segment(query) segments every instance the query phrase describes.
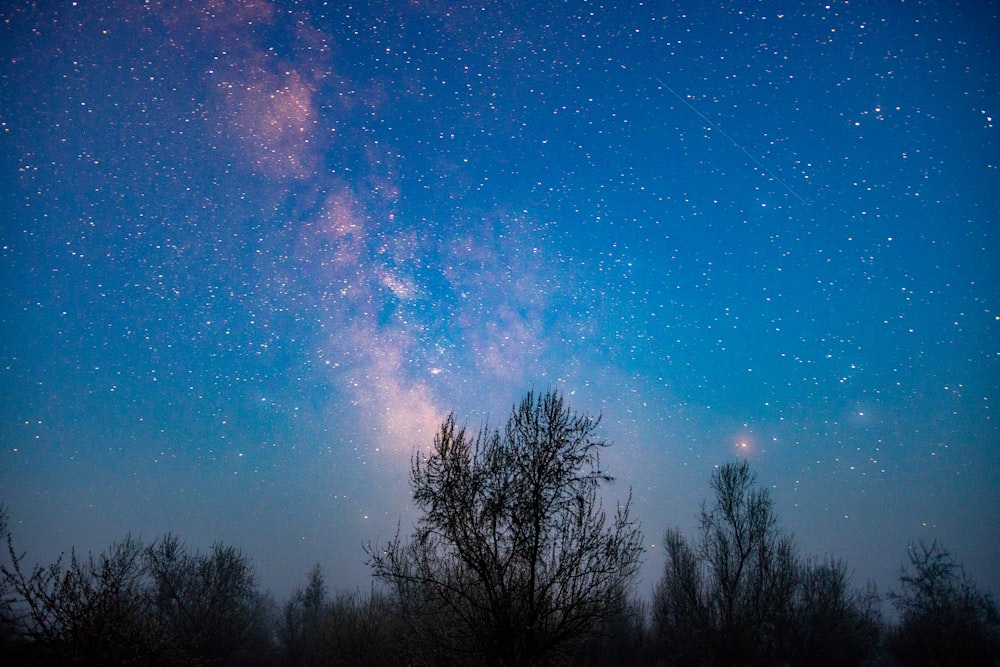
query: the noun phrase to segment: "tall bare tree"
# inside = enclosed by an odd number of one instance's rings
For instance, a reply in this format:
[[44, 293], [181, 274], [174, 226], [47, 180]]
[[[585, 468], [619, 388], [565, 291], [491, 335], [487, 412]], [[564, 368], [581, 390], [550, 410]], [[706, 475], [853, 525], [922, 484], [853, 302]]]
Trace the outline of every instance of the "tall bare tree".
[[610, 520], [598, 495], [600, 486], [613, 480], [600, 468], [599, 451], [609, 444], [595, 436], [599, 420], [570, 411], [559, 392], [527, 393], [501, 430], [484, 427], [473, 437], [450, 415], [442, 425], [429, 454], [416, 453], [412, 461], [410, 479], [415, 501], [422, 514], [408, 543], [398, 537], [381, 548], [368, 548], [374, 575], [389, 583], [406, 618], [433, 646], [449, 649], [447, 655], [434, 653], [427, 658], [440, 663], [450, 659], [510, 666], [535, 664], [566, 653], [614, 609], [607, 603], [635, 576], [641, 553], [641, 533], [630, 515], [630, 498], [619, 505]]
[[751, 653], [770, 654], [772, 630], [793, 592], [795, 568], [791, 540], [778, 532], [772, 502], [766, 489], [754, 488], [755, 477], [745, 462], [720, 467], [709, 482], [715, 493], [715, 504], [710, 508], [703, 505], [700, 521], [700, 540], [692, 550], [678, 530], [668, 531], [665, 540], [667, 564], [664, 576], [655, 593], [654, 616], [661, 639], [682, 663], [696, 663], [706, 659], [723, 664], [737, 664], [750, 658]]
[[663, 660], [672, 665], [860, 664], [873, 653], [878, 637], [878, 614], [874, 592], [852, 594], [846, 567], [840, 561], [813, 562], [799, 559], [791, 537], [780, 532], [769, 491], [755, 487], [755, 477], [746, 462], [725, 464], [715, 472], [709, 484], [715, 493], [714, 506], [701, 508], [699, 539], [693, 546], [675, 529], [668, 530], [664, 542], [666, 557], [664, 573], [654, 592], [653, 608], [654, 626]]

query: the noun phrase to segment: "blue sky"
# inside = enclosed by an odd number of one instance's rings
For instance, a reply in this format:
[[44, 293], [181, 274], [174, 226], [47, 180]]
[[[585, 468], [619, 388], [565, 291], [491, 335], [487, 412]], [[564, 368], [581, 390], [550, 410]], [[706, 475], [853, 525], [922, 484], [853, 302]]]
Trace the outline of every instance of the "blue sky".
[[472, 425], [500, 422], [527, 389], [559, 388], [577, 410], [602, 415], [613, 501], [632, 488], [648, 546], [642, 588], [649, 588], [662, 562], [657, 543], [668, 525], [690, 529], [715, 465], [746, 456], [775, 497], [783, 525], [809, 554], [834, 554], [886, 591], [912, 539], [941, 540], [986, 587], [1000, 588], [995, 550], [1000, 522], [1000, 441], [994, 415], [1000, 377], [1000, 310], [998, 306], [997, 15], [986, 3], [560, 3], [255, 3], [19, 3], [2, 10], [0, 305], [0, 492], [19, 545], [43, 561], [70, 547], [98, 551], [130, 531], [151, 539], [171, 530], [199, 547], [223, 539], [253, 556], [263, 585], [284, 596], [319, 561], [333, 586], [368, 586], [362, 544], [387, 537], [414, 520], [406, 482], [409, 457], [451, 410]]

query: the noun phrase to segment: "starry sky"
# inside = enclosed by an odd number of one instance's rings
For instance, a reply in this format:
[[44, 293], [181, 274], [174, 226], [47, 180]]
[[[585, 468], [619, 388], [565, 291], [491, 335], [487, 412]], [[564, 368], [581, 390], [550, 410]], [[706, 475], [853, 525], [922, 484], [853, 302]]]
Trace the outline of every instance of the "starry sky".
[[941, 540], [983, 587], [1000, 590], [1000, 435], [996, 413], [1000, 392], [1000, 180], [998, 147], [1000, 11], [988, 2], [292, 2], [261, 0], [97, 2], [8, 2], [0, 12], [0, 490], [18, 546], [45, 563], [71, 547], [98, 552], [130, 531], [151, 540], [171, 530], [199, 549], [221, 539], [252, 556], [263, 586], [284, 597], [320, 562], [332, 587], [369, 586], [362, 544], [386, 539], [415, 520], [407, 483], [409, 460], [451, 410], [471, 426], [502, 422], [526, 390], [559, 389], [575, 410], [603, 416], [610, 503], [632, 490], [648, 548], [639, 593], [647, 593], [664, 562], [658, 543], [668, 525], [691, 531], [715, 465], [748, 458], [804, 553], [846, 558], [859, 584], [871, 578], [886, 592], [913, 539]]

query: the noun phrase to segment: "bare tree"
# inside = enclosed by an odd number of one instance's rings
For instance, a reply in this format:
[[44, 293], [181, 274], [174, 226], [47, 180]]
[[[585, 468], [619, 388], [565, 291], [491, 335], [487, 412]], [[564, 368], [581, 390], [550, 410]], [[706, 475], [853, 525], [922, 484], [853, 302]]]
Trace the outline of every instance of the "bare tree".
[[359, 591], [338, 593], [329, 599], [320, 566], [316, 565], [310, 570], [305, 587], [297, 590], [286, 604], [277, 625], [279, 663], [291, 666], [327, 666], [350, 665], [354, 667], [377, 666], [393, 664], [394, 637], [393, 632], [394, 617], [387, 599], [373, 588], [369, 596], [363, 596]]
[[197, 661], [201, 664], [239, 664], [257, 662], [269, 649], [267, 601], [257, 590], [255, 575], [247, 558], [235, 547], [215, 544], [209, 554], [191, 553], [176, 536], [167, 535], [157, 544], [147, 548], [148, 565], [155, 589], [153, 595], [158, 616], [165, 625], [172, 652], [171, 659], [181, 664]]
[[864, 664], [872, 658], [881, 633], [880, 599], [872, 582], [863, 590], [853, 591], [850, 585], [851, 579], [847, 566], [843, 561], [831, 559], [820, 561], [809, 559], [799, 563], [795, 592], [788, 615], [779, 627], [779, 649], [787, 664], [803, 664], [832, 667]]
[[901, 591], [890, 594], [901, 617], [899, 624], [890, 635], [888, 643], [890, 654], [899, 664], [952, 665], [995, 665], [1000, 663], [1000, 616], [992, 596], [980, 591], [968, 577], [962, 564], [936, 542], [929, 546], [922, 542], [908, 547], [909, 567], [901, 567], [899, 576]]
[[607, 601], [612, 614], [599, 623], [572, 656], [571, 663], [576, 667], [605, 667], [609, 665], [620, 667], [645, 667], [654, 663], [649, 640], [648, 619], [648, 606], [645, 601], [634, 596], [633, 590], [621, 590]]
[[373, 588], [369, 595], [364, 597], [359, 591], [338, 593], [329, 606], [326, 620], [322, 629], [321, 643], [323, 660], [322, 664], [334, 666], [339, 665], [358, 667], [378, 667], [396, 662], [394, 652], [395, 647], [394, 621], [388, 599]]
[[147, 594], [148, 580], [144, 567], [142, 542], [130, 536], [97, 557], [92, 555], [83, 560], [72, 551], [67, 565], [62, 557], [49, 566], [36, 565], [29, 570], [24, 567], [24, 555], [16, 552], [8, 534], [8, 562], [0, 566], [5, 587], [11, 592], [8, 619], [13, 625], [14, 634], [37, 654], [49, 661], [66, 664], [150, 664], [164, 647], [162, 628], [153, 614]]
[[451, 655], [433, 655], [432, 660], [442, 663], [449, 659], [505, 665], [532, 665], [566, 653], [612, 611], [608, 601], [635, 575], [641, 552], [641, 535], [630, 515], [630, 499], [619, 505], [610, 521], [598, 496], [599, 487], [613, 479], [600, 469], [599, 452], [608, 444], [595, 436], [599, 420], [571, 412], [556, 390], [539, 396], [531, 392], [515, 407], [503, 430], [485, 428], [472, 437], [449, 416], [440, 428], [429, 454], [417, 453], [412, 460], [410, 480], [416, 503], [422, 515], [408, 544], [397, 538], [381, 548], [368, 548], [374, 575], [390, 584], [405, 618], [437, 646], [449, 649]]
[[700, 541], [693, 552], [678, 532], [668, 533], [665, 543], [668, 561], [667, 575], [680, 572], [688, 575], [678, 581], [664, 581], [663, 591], [682, 592], [680, 597], [670, 595], [668, 604], [654, 610], [666, 638], [683, 641], [722, 664], [734, 664], [758, 653], [763, 657], [773, 655], [773, 637], [779, 611], [786, 607], [794, 588], [795, 565], [791, 539], [778, 533], [772, 499], [766, 489], [754, 488], [755, 476], [745, 462], [725, 465], [717, 470], [709, 483], [715, 494], [715, 504], [710, 510], [703, 505], [700, 521]]
[[[713, 507], [701, 506], [699, 541], [692, 547], [675, 528], [667, 531], [664, 541], [666, 560], [664, 573], [654, 592], [653, 608], [654, 628], [665, 662], [677, 665], [733, 664], [751, 665], [786, 664], [858, 664], [873, 652], [878, 637], [877, 610], [869, 596], [850, 594], [846, 569], [839, 561], [819, 564], [799, 561], [791, 537], [780, 533], [768, 490], [755, 488], [755, 477], [746, 462], [726, 464], [714, 473], [709, 484], [716, 494]], [[836, 653], [826, 653], [821, 649], [831, 641], [836, 645]]]
[[291, 666], [319, 664], [319, 647], [322, 627], [328, 615], [327, 595], [325, 581], [320, 567], [317, 563], [309, 572], [306, 586], [297, 590], [285, 605], [277, 627], [279, 648], [286, 664]]
[[8, 649], [26, 662], [42, 664], [92, 665], [255, 664], [270, 657], [269, 599], [258, 593], [251, 565], [236, 548], [215, 545], [208, 555], [192, 553], [172, 534], [149, 546], [130, 535], [98, 556], [79, 557], [74, 550], [49, 565], [26, 566], [25, 554], [17, 552], [6, 528], [6, 511], [0, 506], [0, 534], [7, 537], [6, 557], [0, 565], [0, 601]]
[[[15, 611], [15, 605], [18, 599], [11, 580], [7, 576], [8, 570], [0, 569], [0, 647], [6, 647], [15, 643], [18, 637], [17, 628], [17, 615]], [[6, 505], [0, 504], [0, 542], [5, 542], [8, 546], [8, 554], [15, 554], [8, 529], [8, 511]]]

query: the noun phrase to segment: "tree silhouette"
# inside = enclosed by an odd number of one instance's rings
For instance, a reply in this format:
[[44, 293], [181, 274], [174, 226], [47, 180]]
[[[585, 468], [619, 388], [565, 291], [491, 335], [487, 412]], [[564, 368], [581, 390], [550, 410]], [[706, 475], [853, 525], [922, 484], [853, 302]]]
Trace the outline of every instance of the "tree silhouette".
[[703, 658], [722, 664], [736, 664], [742, 661], [773, 657], [774, 632], [781, 610], [788, 607], [794, 589], [795, 565], [791, 539], [778, 533], [771, 499], [766, 489], [754, 488], [755, 477], [745, 463], [725, 465], [716, 471], [709, 484], [715, 493], [715, 504], [710, 510], [703, 505], [700, 521], [700, 540], [693, 550], [677, 530], [669, 530], [664, 540], [667, 556], [667, 568], [655, 594], [654, 614], [661, 640], [674, 649], [680, 662], [696, 662]]
[[787, 617], [778, 628], [778, 645], [780, 653], [789, 664], [795, 664], [836, 667], [865, 664], [872, 659], [881, 632], [880, 601], [873, 583], [859, 591], [851, 591], [848, 567], [842, 560], [827, 559], [822, 561], [806, 560], [798, 563], [795, 591]]
[[67, 565], [62, 556], [53, 564], [26, 569], [23, 564], [24, 556], [14, 550], [12, 541], [8, 535], [8, 562], [0, 567], [5, 584], [17, 601], [10, 605], [8, 619], [16, 636], [29, 640], [38, 656], [54, 663], [73, 664], [142, 664], [152, 662], [162, 651], [164, 643], [160, 625], [151, 610], [141, 541], [130, 536], [98, 556], [79, 557], [72, 551]]
[[330, 604], [326, 622], [323, 628], [321, 643], [323, 659], [321, 664], [330, 666], [339, 665], [355, 667], [379, 667], [390, 664], [400, 664], [394, 653], [396, 637], [389, 601], [373, 588], [369, 596], [363, 596], [359, 591], [337, 594]]
[[381, 548], [368, 548], [374, 575], [390, 584], [398, 605], [418, 639], [423, 639], [431, 661], [484, 662], [501, 665], [529, 665], [570, 650], [610, 612], [607, 601], [628, 583], [638, 568], [642, 536], [630, 516], [630, 499], [619, 506], [610, 522], [598, 496], [599, 486], [613, 479], [600, 469], [599, 451], [608, 444], [594, 436], [599, 420], [571, 412], [556, 390], [539, 396], [530, 393], [515, 407], [503, 430], [485, 428], [472, 437], [449, 416], [438, 431], [429, 456], [418, 452], [412, 460], [410, 480], [416, 503], [422, 515], [408, 544], [397, 538]]
[[153, 596], [158, 616], [164, 624], [174, 659], [180, 663], [227, 664], [252, 661], [269, 647], [266, 601], [257, 590], [255, 575], [248, 559], [237, 548], [216, 543], [208, 554], [192, 553], [175, 535], [168, 535], [147, 549], [148, 564], [154, 587]]
[[710, 484], [716, 495], [713, 507], [701, 506], [699, 540], [692, 547], [677, 529], [668, 530], [664, 539], [666, 558], [664, 573], [655, 590], [653, 604], [654, 628], [663, 658], [668, 664], [685, 665], [722, 664], [760, 665], [779, 664], [857, 664], [873, 652], [878, 637], [877, 610], [867, 597], [850, 594], [845, 566], [838, 562], [815, 563], [799, 561], [791, 537], [780, 533], [768, 490], [755, 488], [755, 477], [746, 462], [725, 464], [713, 474]]
[[[8, 571], [5, 565], [0, 564], [0, 648], [7, 649], [17, 642], [18, 637], [17, 616], [15, 609], [18, 599], [17, 593], [13, 586], [13, 581], [8, 576]], [[7, 542], [9, 554], [14, 554], [12, 542], [8, 530], [7, 506], [0, 504], [0, 542]]]
[[350, 665], [354, 667], [393, 665], [393, 652], [392, 614], [385, 596], [373, 590], [370, 596], [364, 597], [359, 592], [339, 593], [329, 599], [320, 566], [316, 565], [310, 570], [305, 587], [297, 590], [285, 605], [277, 626], [279, 664], [294, 666], [325, 666]]
[[647, 667], [653, 663], [647, 623], [648, 613], [648, 606], [645, 601], [637, 598], [628, 590], [621, 590], [606, 601], [609, 613], [592, 631], [570, 658], [569, 663], [577, 667], [605, 667], [612, 664], [618, 667]]
[[279, 648], [287, 665], [293, 666], [319, 664], [321, 632], [328, 613], [325, 581], [320, 567], [317, 563], [309, 572], [306, 586], [297, 590], [285, 605], [278, 623], [278, 636]]
[[903, 665], [995, 665], [1000, 663], [1000, 617], [991, 595], [981, 592], [967, 576], [963, 566], [944, 548], [935, 542], [929, 546], [922, 542], [908, 547], [909, 567], [901, 567], [899, 578], [901, 590], [891, 595], [902, 619], [890, 635], [888, 642], [890, 654]]

